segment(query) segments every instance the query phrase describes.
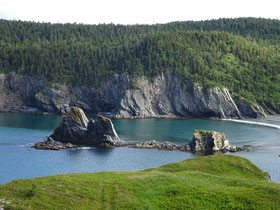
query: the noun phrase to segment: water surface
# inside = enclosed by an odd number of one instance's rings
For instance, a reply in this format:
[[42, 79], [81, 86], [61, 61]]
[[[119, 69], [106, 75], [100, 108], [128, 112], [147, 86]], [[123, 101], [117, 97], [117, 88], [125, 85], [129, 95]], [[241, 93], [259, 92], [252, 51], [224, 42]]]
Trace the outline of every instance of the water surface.
[[[99, 149], [92, 147], [86, 147], [78, 149], [57, 151], [36, 150], [29, 147], [38, 141], [41, 141], [51, 134], [53, 130], [58, 124], [60, 120], [60, 116], [28, 115], [20, 114], [1, 113], [0, 116], [0, 183], [6, 183], [15, 179], [31, 178], [57, 174], [81, 172], [119, 171], [122, 170], [130, 171], [139, 170], [156, 167], [169, 163], [179, 161], [197, 156], [198, 154], [176, 151], [163, 151], [152, 149], [136, 149], [123, 147]], [[148, 140], [169, 141], [179, 144], [185, 144], [191, 139], [193, 131], [197, 129], [214, 130], [224, 132], [232, 145], [241, 146], [247, 144], [253, 145], [256, 147], [249, 152], [239, 152], [234, 154], [244, 156], [261, 168], [270, 173], [274, 181], [280, 182], [280, 129], [265, 126], [239, 123], [227, 121], [194, 119], [184, 120], [135, 119], [133, 120], [122, 119], [120, 120], [113, 120], [116, 130], [122, 139], [132, 141], [144, 141]], [[279, 122], [278, 120], [266, 122], [269, 123]]]

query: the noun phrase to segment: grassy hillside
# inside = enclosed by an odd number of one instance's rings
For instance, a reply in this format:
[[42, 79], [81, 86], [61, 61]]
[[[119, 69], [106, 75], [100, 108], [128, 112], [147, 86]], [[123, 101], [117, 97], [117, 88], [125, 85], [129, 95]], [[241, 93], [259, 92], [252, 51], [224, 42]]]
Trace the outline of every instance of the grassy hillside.
[[27, 180], [16, 180], [4, 185], [0, 185], [0, 200], [4, 198], [7, 201], [11, 201], [11, 204], [3, 204], [7, 207], [19, 209], [55, 209], [280, 209], [280, 185], [265, 180], [266, 174], [246, 159], [241, 157], [225, 155], [218, 155], [216, 156], [208, 156], [191, 159], [176, 163], [169, 164], [158, 168], [135, 172], [104, 172], [91, 174], [87, 173], [60, 175], [46, 177]]

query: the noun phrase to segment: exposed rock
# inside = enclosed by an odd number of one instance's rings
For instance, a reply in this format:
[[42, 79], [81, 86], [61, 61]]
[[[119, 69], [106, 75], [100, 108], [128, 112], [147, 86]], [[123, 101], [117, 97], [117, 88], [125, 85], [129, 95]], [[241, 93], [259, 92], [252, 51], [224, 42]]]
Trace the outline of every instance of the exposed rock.
[[[56, 150], [74, 148], [82, 144], [100, 146], [130, 146], [137, 148], [168, 150], [193, 151], [218, 151], [227, 152], [225, 151], [234, 152], [243, 150], [242, 148], [238, 148], [230, 145], [224, 134], [213, 131], [195, 131], [191, 142], [182, 146], [169, 142], [160, 142], [153, 140], [139, 143], [133, 142], [128, 142], [120, 140], [114, 128], [114, 126], [109, 118], [99, 115], [98, 116], [96, 121], [92, 120], [89, 121], [82, 109], [75, 107], [71, 107], [70, 111], [64, 116], [52, 135], [45, 141], [36, 143], [32, 148], [41, 149], [47, 149]], [[248, 149], [248, 145], [244, 146], [244, 150]]]
[[116, 116], [121, 118], [126, 117], [128, 118], [133, 117], [172, 117], [204, 117], [208, 118], [212, 117], [219, 118], [240, 118], [242, 117], [238, 109], [230, 95], [228, 89], [218, 87], [205, 89], [198, 85], [191, 82], [185, 83], [182, 77], [172, 72], [167, 72], [161, 74], [152, 81], [144, 78], [139, 78], [134, 81], [133, 85], [140, 88], [134, 89], [128, 89], [124, 91], [124, 95], [121, 98], [120, 105], [116, 112]]
[[76, 148], [79, 146], [75, 145], [74, 145], [70, 143], [63, 143], [58, 141], [54, 141], [51, 137], [48, 137], [48, 139], [42, 142], [38, 142], [33, 145], [32, 148], [43, 150], [58, 150], [65, 149]]
[[203, 131], [194, 131], [193, 137], [191, 142], [189, 144], [191, 150], [196, 151], [228, 151], [233, 152], [240, 151], [241, 149], [234, 146], [229, 145], [229, 141], [228, 141], [223, 133], [221, 133], [213, 131], [205, 131], [201, 130]]
[[[161, 118], [195, 117], [210, 118], [257, 118], [266, 116], [262, 108], [256, 105], [252, 106], [242, 101], [235, 102], [232, 98], [227, 88], [206, 88], [191, 82], [185, 82], [183, 78], [171, 71], [160, 74], [152, 80], [143, 77], [138, 78], [124, 74], [119, 75], [117, 74], [113, 75], [107, 80], [102, 82], [99, 88], [88, 87], [87, 89], [76, 86], [57, 84], [47, 85], [47, 81], [43, 78], [37, 77], [20, 76], [13, 73], [0, 75], [0, 111], [25, 112], [29, 110], [51, 113], [64, 114], [69, 112], [71, 106], [76, 106], [81, 108], [87, 112], [95, 113], [104, 112], [108, 112], [118, 118], [144, 118], [148, 117]], [[273, 105], [262, 106], [272, 109]]]
[[187, 144], [182, 146], [169, 142], [159, 142], [154, 140], [150, 141], [147, 141], [139, 143], [131, 143], [132, 147], [136, 148], [149, 149], [170, 150], [177, 150], [189, 152], [190, 151], [201, 152], [205, 151], [212, 152], [235, 152], [239, 151], [248, 150], [249, 146], [247, 144], [243, 147], [230, 146], [228, 140], [226, 140], [225, 135], [217, 132], [199, 131], [194, 131], [194, 136], [191, 142]]
[[126, 144], [125, 142], [120, 140], [118, 136], [110, 119], [106, 117], [99, 115], [98, 116], [96, 121], [92, 120], [89, 121], [85, 115], [82, 109], [75, 107], [71, 107], [70, 111], [63, 117], [60, 123], [51, 136], [54, 140], [67, 143], [72, 143], [80, 145], [80, 144], [95, 145], [104, 145], [102, 146], [111, 145], [121, 145]]
[[272, 179], [269, 173], [267, 172], [265, 172], [265, 179], [268, 181], [272, 182]]
[[139, 143], [135, 143], [134, 148], [139, 148], [152, 149], [154, 148], [162, 150], [176, 150], [180, 148], [181, 147], [173, 143], [169, 142], [164, 142], [164, 143], [153, 140], [151, 141], [147, 141]]
[[263, 118], [267, 117], [262, 107], [257, 105], [250, 105], [244, 102], [245, 101], [238, 100], [236, 103], [236, 104], [242, 115], [243, 116], [247, 116], [251, 118]]
[[120, 140], [114, 128], [114, 126], [110, 119], [106, 117], [99, 115], [97, 117], [97, 121], [90, 120], [88, 124], [87, 129], [86, 135], [88, 139], [96, 140], [96, 144], [99, 144], [99, 141], [102, 141], [102, 143], [107, 143], [112, 145], [116, 144], [120, 144], [121, 142], [125, 143], [124, 142]]

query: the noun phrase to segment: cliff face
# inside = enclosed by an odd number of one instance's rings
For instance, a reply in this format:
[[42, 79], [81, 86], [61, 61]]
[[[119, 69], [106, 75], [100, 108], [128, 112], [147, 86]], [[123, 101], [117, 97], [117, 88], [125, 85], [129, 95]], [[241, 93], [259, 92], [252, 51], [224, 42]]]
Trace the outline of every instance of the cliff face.
[[11, 73], [6, 75], [0, 75], [0, 111], [20, 111], [36, 110], [45, 112], [63, 114], [69, 111], [70, 106], [77, 106], [88, 112], [96, 113], [101, 112], [110, 112], [116, 117], [122, 118], [167, 117], [201, 117], [208, 118], [212, 117], [219, 118], [240, 118], [245, 117], [257, 118], [266, 116], [261, 106], [251, 106], [242, 101], [235, 103], [227, 89], [218, 87], [212, 88], [204, 88], [191, 82], [185, 84], [182, 78], [177, 74], [170, 72], [166, 72], [161, 74], [152, 80], [132, 77], [125, 74], [119, 75], [114, 75], [107, 81], [102, 82], [98, 89], [92, 88], [85, 89], [77, 86], [74, 87], [66, 85], [54, 84], [51, 87], [47, 86], [47, 82], [44, 78], [22, 76]]

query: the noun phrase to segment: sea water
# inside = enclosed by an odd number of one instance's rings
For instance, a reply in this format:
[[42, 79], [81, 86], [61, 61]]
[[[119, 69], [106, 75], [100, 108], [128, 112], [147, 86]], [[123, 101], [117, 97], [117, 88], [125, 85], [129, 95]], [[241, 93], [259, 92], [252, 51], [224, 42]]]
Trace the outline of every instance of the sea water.
[[[58, 124], [60, 120], [61, 116], [16, 114], [2, 113], [0, 116], [0, 184], [6, 183], [16, 179], [23, 179], [58, 174], [85, 172], [116, 171], [133, 171], [156, 167], [166, 164], [202, 155], [188, 152], [172, 151], [165, 151], [153, 149], [137, 149], [125, 147], [107, 148], [84, 147], [75, 149], [57, 151], [41, 150], [36, 150], [30, 147], [36, 142], [41, 141], [51, 134]], [[278, 118], [276, 120], [258, 121], [257, 123], [219, 120], [206, 120], [198, 119], [176, 120], [142, 119], [135, 119], [131, 120], [125, 119], [113, 120], [116, 130], [122, 140], [133, 141], [140, 141], [155, 140], [163, 142], [168, 141], [183, 145], [190, 141], [194, 130], [200, 129], [207, 130], [213, 130], [225, 133], [231, 144], [236, 146], [251, 145], [254, 147], [248, 152], [239, 152], [230, 154], [245, 156], [263, 170], [267, 171], [271, 174], [273, 181], [280, 182], [280, 129], [276, 126], [280, 125]]]

